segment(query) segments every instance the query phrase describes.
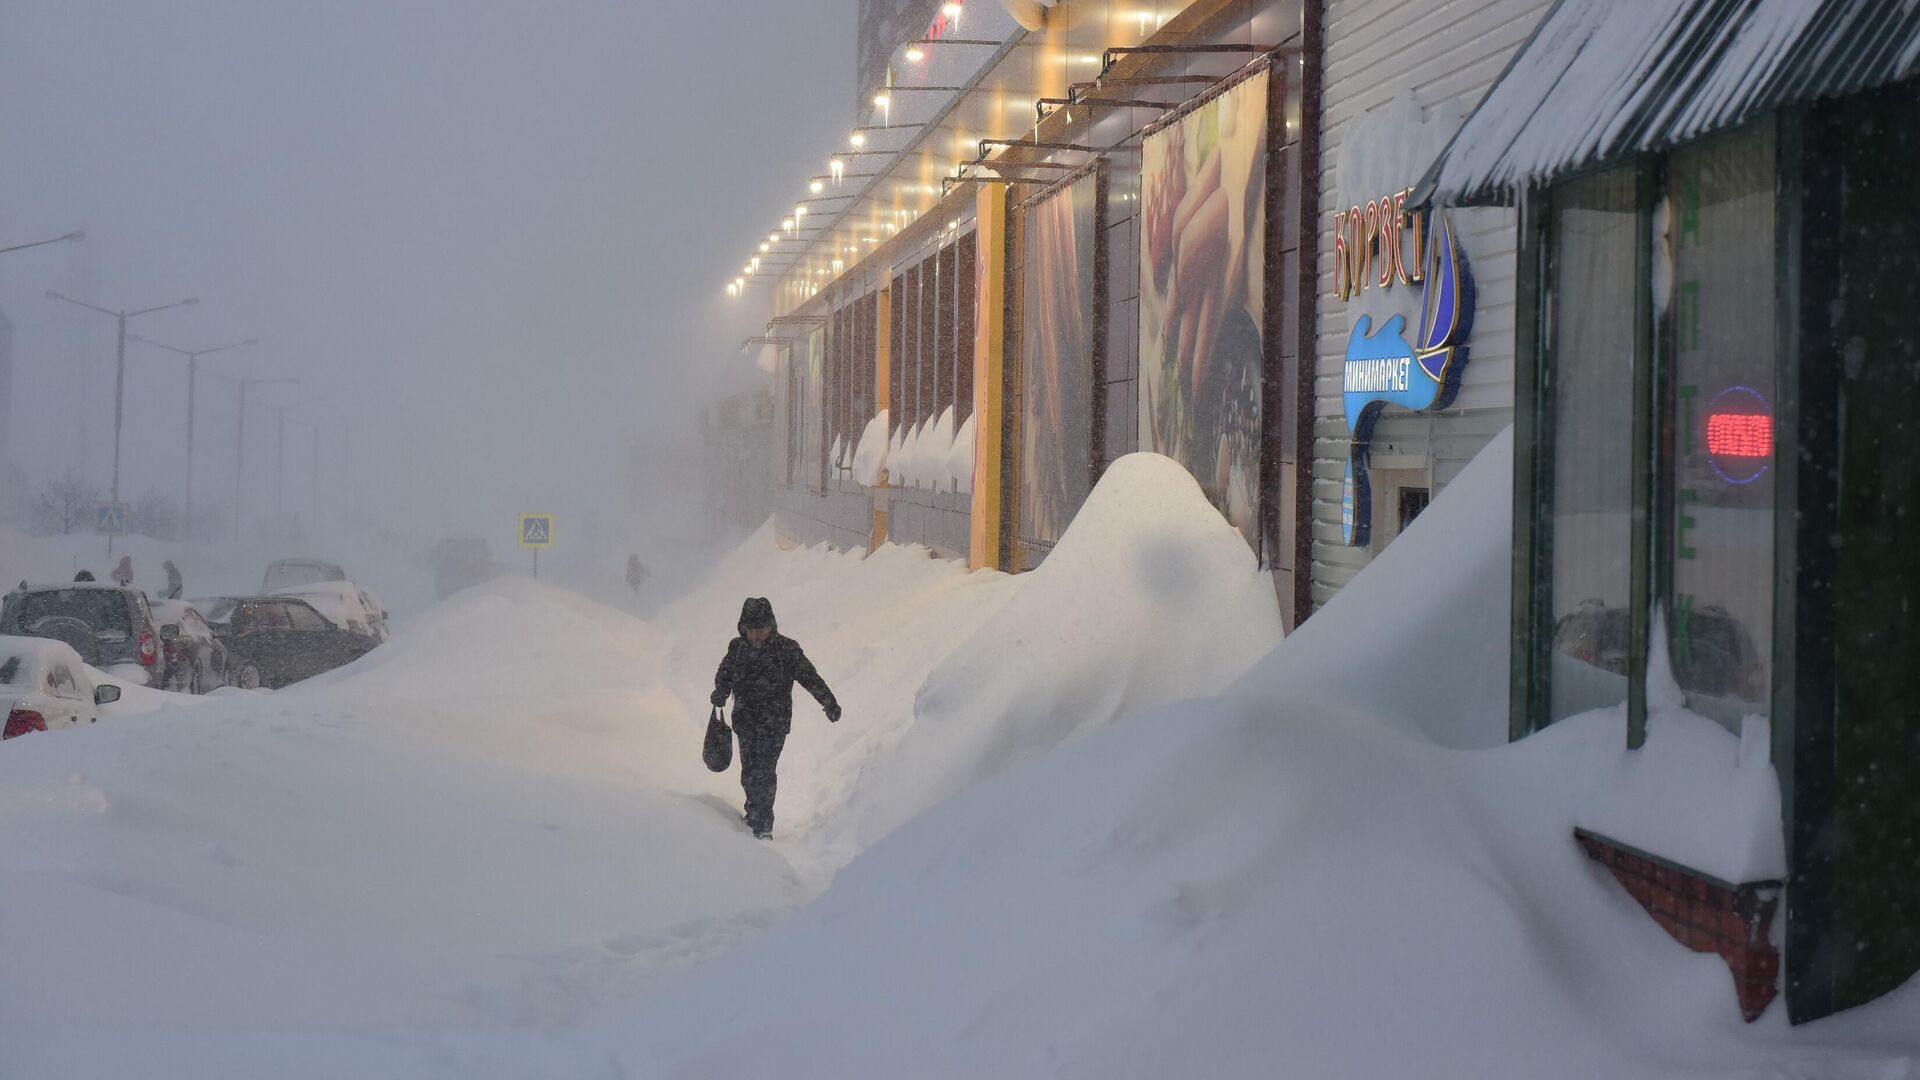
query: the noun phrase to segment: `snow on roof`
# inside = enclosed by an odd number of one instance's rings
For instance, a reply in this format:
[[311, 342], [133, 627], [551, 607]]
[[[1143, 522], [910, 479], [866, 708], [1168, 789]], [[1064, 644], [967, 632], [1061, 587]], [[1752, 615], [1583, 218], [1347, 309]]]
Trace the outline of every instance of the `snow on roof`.
[[1674, 144], [1729, 128], [1783, 105], [1855, 92], [1911, 76], [1920, 60], [1920, 0], [1611, 0], [1558, 0], [1419, 185], [1414, 201], [1465, 204], [1510, 201], [1516, 189], [1604, 160]]
[[115, 581], [90, 581], [61, 582], [47, 583], [23, 583], [17, 586], [14, 591], [26, 591], [31, 592], [65, 590], [132, 590], [132, 586], [123, 586]]
[[351, 628], [350, 624], [366, 625], [372, 622], [377, 603], [358, 585], [350, 581], [331, 581], [290, 586], [274, 590], [269, 595], [297, 598], [308, 603], [330, 621], [343, 628]]

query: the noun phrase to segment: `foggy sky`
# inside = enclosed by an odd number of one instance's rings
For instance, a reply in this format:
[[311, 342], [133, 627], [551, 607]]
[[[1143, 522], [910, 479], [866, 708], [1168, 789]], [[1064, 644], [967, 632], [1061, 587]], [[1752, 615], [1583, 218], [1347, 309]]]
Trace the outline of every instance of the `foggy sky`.
[[[341, 422], [370, 433], [379, 464], [358, 453], [352, 476], [360, 505], [411, 534], [484, 527], [518, 509], [555, 509], [623, 497], [625, 448], [633, 432], [692, 438], [689, 399], [715, 370], [745, 371], [738, 344], [766, 315], [761, 301], [729, 305], [722, 289], [850, 126], [855, 0], [9, 0], [0, 7], [0, 247], [85, 228], [87, 241], [0, 256], [0, 307], [16, 325], [12, 449], [34, 481], [84, 461], [89, 479], [107, 488], [111, 438], [114, 321], [45, 299], [49, 287], [110, 308], [139, 308], [199, 295], [199, 306], [134, 319], [132, 332], [192, 349], [257, 336], [260, 346], [203, 360], [203, 370], [302, 377], [302, 386], [257, 388], [248, 406], [248, 504], [272, 509], [277, 403], [327, 401], [289, 415], [288, 501], [306, 507], [315, 416], [322, 420], [322, 514], [339, 505]], [[185, 455], [185, 358], [130, 344], [122, 496], [155, 487], [177, 493]], [[196, 493], [226, 502], [233, 487], [234, 386], [203, 375], [200, 383]]]

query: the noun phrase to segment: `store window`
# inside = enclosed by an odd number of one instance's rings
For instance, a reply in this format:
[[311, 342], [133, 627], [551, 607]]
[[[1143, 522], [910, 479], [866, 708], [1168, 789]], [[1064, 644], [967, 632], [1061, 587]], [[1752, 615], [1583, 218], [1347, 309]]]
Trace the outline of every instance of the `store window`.
[[[1776, 343], [1775, 292], [1775, 140], [1770, 122], [1558, 184], [1547, 194], [1547, 254], [1536, 411], [1544, 497], [1522, 513], [1536, 513], [1533, 589], [1545, 591], [1545, 623], [1525, 647], [1546, 660], [1528, 705], [1534, 724], [1628, 701], [1657, 642], [1689, 709], [1737, 731], [1747, 716], [1770, 716], [1774, 592]], [[1645, 711], [1633, 702], [1629, 737], [1638, 740]]]
[[1672, 578], [1667, 630], [1674, 672], [1690, 707], [1737, 730], [1743, 716], [1768, 713], [1773, 594], [1775, 315], [1770, 275], [1774, 242], [1774, 138], [1765, 125], [1678, 150], [1669, 159], [1665, 220], [1673, 267], [1668, 336], [1673, 363]]
[[1551, 564], [1551, 629], [1548, 720], [1556, 720], [1626, 700], [1632, 618], [1631, 543], [1634, 406], [1636, 257], [1639, 219], [1634, 168], [1624, 167], [1564, 184], [1553, 191], [1550, 227], [1552, 256], [1548, 340], [1550, 354], [1547, 413], [1552, 429], [1551, 510], [1546, 534]]
[[974, 402], [974, 373], [977, 240], [974, 232], [968, 230], [957, 243], [955, 309], [957, 348], [955, 390], [955, 418], [956, 428], [972, 415]]
[[890, 434], [904, 425], [906, 350], [906, 309], [907, 275], [894, 276], [888, 295], [889, 303], [888, 360], [889, 365], [888, 404]]

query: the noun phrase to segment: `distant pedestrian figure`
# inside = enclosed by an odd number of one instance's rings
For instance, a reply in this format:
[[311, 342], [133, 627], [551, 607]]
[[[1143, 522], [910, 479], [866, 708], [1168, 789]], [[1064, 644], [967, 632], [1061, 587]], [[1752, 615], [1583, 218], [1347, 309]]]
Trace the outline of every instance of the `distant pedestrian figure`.
[[648, 571], [636, 553], [629, 556], [626, 569], [626, 580], [631, 590], [637, 593], [648, 577]]
[[[91, 571], [82, 569], [77, 572], [73, 580], [76, 582], [95, 582], [96, 580]], [[23, 580], [23, 588], [25, 584]]]
[[110, 575], [111, 579], [122, 586], [130, 586], [134, 576], [129, 556], [123, 555], [119, 563]]
[[738, 738], [746, 823], [757, 838], [771, 838], [777, 763], [791, 728], [793, 683], [797, 682], [817, 699], [831, 723], [841, 718], [841, 707], [798, 643], [779, 634], [769, 599], [747, 598], [738, 623], [739, 636], [731, 641], [717, 672], [711, 705], [723, 708], [730, 694], [733, 699], [733, 726]]
[[164, 560], [163, 569], [166, 575], [167, 586], [162, 599], [180, 599], [183, 593], [183, 579], [181, 573], [175, 564], [170, 560]]

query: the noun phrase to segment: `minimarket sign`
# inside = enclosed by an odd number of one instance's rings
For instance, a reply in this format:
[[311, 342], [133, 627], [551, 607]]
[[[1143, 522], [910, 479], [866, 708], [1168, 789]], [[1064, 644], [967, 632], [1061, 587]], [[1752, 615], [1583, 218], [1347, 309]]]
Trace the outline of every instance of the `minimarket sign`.
[[1397, 287], [1410, 299], [1413, 286], [1420, 286], [1419, 321], [1410, 340], [1407, 314], [1393, 314], [1375, 330], [1371, 314], [1359, 314], [1350, 333], [1343, 368], [1343, 403], [1351, 439], [1342, 492], [1342, 533], [1346, 544], [1365, 547], [1371, 540], [1371, 494], [1368, 461], [1373, 426], [1387, 405], [1417, 411], [1446, 408], [1456, 394], [1467, 359], [1475, 296], [1473, 278], [1447, 214], [1404, 209], [1410, 188], [1334, 214], [1334, 295], [1343, 302], [1369, 289], [1387, 293]]

